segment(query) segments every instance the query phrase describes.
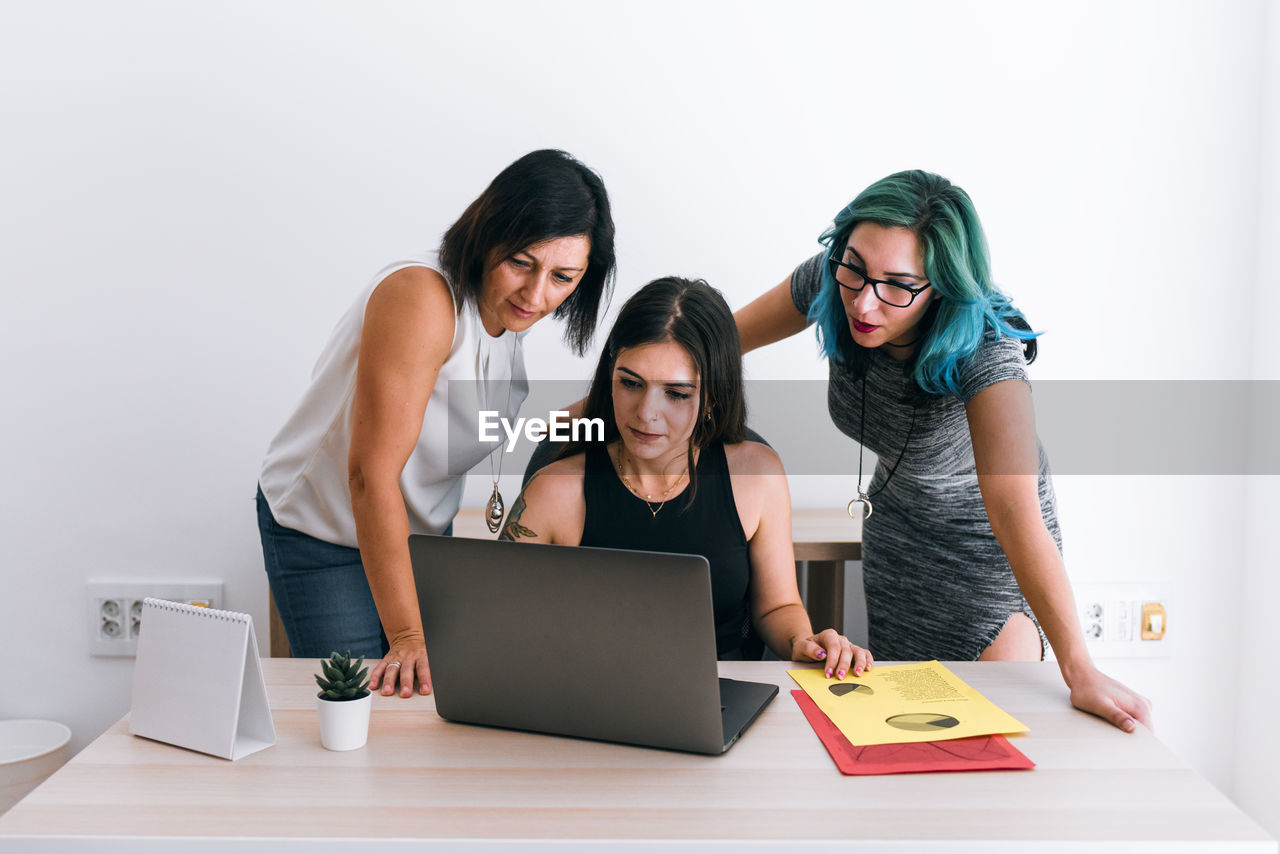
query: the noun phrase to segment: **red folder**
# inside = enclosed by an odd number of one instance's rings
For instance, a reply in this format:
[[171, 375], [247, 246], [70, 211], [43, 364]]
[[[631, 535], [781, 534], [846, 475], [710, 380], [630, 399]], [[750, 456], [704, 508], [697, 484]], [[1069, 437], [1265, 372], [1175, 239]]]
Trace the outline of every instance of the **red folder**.
[[1018, 769], [1032, 769], [1035, 764], [1019, 751], [1002, 735], [979, 736], [941, 741], [861, 746], [854, 746], [803, 690], [794, 690], [790, 693], [842, 773], [846, 775], [874, 775], [921, 772]]

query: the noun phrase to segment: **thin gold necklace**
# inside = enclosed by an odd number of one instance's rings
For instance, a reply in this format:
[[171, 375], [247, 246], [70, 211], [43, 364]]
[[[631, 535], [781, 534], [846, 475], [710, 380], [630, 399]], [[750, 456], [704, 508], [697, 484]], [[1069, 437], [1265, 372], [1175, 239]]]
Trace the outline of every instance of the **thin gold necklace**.
[[615, 462], [615, 466], [624, 485], [637, 497], [644, 501], [655, 520], [658, 513], [662, 508], [673, 491], [688, 472], [687, 466], [661, 496], [661, 500], [656, 509], [652, 505], [652, 496], [640, 493], [631, 482], [622, 467], [623, 446], [620, 442], [618, 450], [618, 457]]

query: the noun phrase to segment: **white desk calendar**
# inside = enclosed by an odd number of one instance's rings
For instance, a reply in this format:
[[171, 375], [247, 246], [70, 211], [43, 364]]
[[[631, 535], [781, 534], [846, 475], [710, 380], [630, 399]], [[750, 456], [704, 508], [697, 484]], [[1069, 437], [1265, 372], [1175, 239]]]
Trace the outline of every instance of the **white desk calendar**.
[[276, 738], [270, 714], [252, 621], [249, 614], [204, 608], [147, 597], [144, 601], [137, 651], [129, 729], [132, 734], [233, 760], [273, 745]]

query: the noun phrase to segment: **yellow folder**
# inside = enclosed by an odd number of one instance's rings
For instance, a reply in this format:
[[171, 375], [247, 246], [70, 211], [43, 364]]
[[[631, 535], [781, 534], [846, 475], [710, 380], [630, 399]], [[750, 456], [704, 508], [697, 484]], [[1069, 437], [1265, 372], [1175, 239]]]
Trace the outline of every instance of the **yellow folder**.
[[1024, 732], [1028, 728], [992, 703], [937, 661], [874, 667], [858, 678], [850, 675], [843, 680], [827, 678], [821, 669], [797, 669], [787, 671], [854, 746], [936, 741], [970, 736]]

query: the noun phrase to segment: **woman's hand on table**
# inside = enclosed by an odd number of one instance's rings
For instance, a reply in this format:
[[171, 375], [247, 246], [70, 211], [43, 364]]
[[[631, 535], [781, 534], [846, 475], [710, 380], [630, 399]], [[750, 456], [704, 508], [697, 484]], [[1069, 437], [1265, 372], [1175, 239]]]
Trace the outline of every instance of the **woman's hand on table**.
[[1135, 732], [1138, 722], [1151, 729], [1151, 705], [1148, 699], [1093, 667], [1077, 678], [1070, 683], [1070, 701], [1074, 707], [1102, 718], [1126, 732]]
[[395, 692], [398, 684], [400, 697], [407, 698], [411, 696], [416, 682], [422, 695], [429, 694], [431, 690], [430, 675], [425, 643], [421, 635], [393, 641], [387, 655], [373, 668], [370, 678], [370, 689], [387, 697]]
[[851, 671], [856, 677], [874, 665], [874, 659], [869, 651], [856, 645], [833, 629], [827, 629], [817, 634], [796, 640], [792, 644], [792, 661], [805, 662], [817, 661], [825, 663], [825, 676], [843, 679]]

